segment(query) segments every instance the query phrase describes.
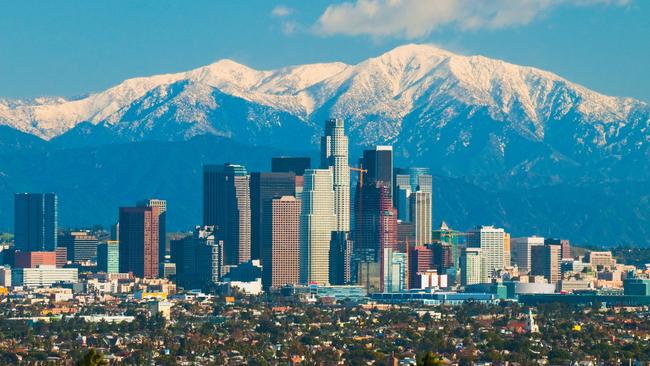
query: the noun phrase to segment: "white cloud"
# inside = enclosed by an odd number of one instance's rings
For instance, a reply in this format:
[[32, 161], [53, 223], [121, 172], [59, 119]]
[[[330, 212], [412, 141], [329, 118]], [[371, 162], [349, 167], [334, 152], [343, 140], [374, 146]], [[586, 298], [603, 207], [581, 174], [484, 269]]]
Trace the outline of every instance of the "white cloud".
[[325, 35], [341, 34], [348, 35], [394, 36], [406, 38], [415, 38], [424, 36], [443, 26], [452, 26], [462, 30], [493, 29], [524, 25], [543, 15], [551, 8], [560, 6], [627, 5], [631, 0], [357, 0], [328, 6], [313, 27], [317, 33]]
[[284, 17], [288, 16], [292, 14], [294, 10], [293, 9], [286, 6], [280, 5], [278, 5], [272, 9], [271, 14], [274, 17]]

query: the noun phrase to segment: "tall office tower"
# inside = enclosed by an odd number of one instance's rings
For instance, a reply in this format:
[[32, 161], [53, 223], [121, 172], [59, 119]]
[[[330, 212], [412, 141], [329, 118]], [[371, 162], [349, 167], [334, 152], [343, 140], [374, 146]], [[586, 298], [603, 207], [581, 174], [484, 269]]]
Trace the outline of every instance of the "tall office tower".
[[377, 182], [383, 182], [383, 185], [387, 187], [389, 196], [392, 201], [393, 191], [392, 185], [393, 183], [393, 155], [392, 146], [377, 146], [372, 150], [364, 150], [363, 157], [360, 161], [364, 169], [367, 169], [368, 171], [364, 179], [364, 185], [371, 186]]
[[397, 168], [396, 167], [394, 177], [394, 186], [393, 204], [398, 212], [398, 219], [404, 222], [409, 222], [411, 221], [410, 217], [409, 198], [412, 192], [410, 178], [409, 174], [402, 174], [403, 169]]
[[170, 241], [171, 261], [176, 264], [176, 272], [177, 284], [185, 289], [208, 289], [211, 285], [220, 281], [222, 275], [223, 261], [223, 242], [218, 240], [214, 226], [196, 226], [192, 234], [184, 238]]
[[167, 204], [166, 200], [152, 198], [152, 199], [141, 200], [137, 204], [137, 206], [148, 207], [157, 207], [159, 215], [159, 263], [164, 263], [167, 251], [166, 238], [166, 220]]
[[59, 245], [67, 248], [67, 260], [74, 262], [80, 262], [94, 260], [97, 256], [97, 251], [98, 239], [87, 230], [83, 231], [67, 231], [59, 235], [58, 240]]
[[251, 257], [251, 215], [249, 177], [244, 166], [226, 163], [222, 165], [204, 165], [203, 170], [203, 219], [204, 225], [217, 227], [217, 235], [219, 240], [223, 240], [224, 246], [224, 265], [235, 265], [249, 261]]
[[504, 236], [504, 268], [506, 267], [510, 267], [512, 266], [511, 253], [511, 237], [509, 233], [505, 233]]
[[265, 221], [266, 217], [265, 211], [272, 199], [284, 196], [295, 196], [295, 174], [292, 172], [282, 173], [264, 172], [262, 173], [251, 173], [250, 177], [251, 221], [251, 259], [261, 259], [263, 250], [263, 234], [269, 224]]
[[445, 221], [442, 221], [439, 228], [432, 231], [432, 241], [450, 244], [452, 248], [452, 256], [455, 269], [459, 267], [459, 245], [464, 234], [458, 231], [449, 228], [449, 227]]
[[531, 269], [530, 273], [533, 275], [540, 275], [545, 277], [549, 283], [554, 284], [560, 280], [561, 246], [559, 245], [538, 245], [532, 247], [531, 254]]
[[159, 273], [159, 238], [158, 219], [159, 215], [157, 207], [120, 207], [119, 212], [120, 235], [119, 238], [119, 269], [120, 273], [125, 273], [132, 272], [136, 277], [147, 278], [157, 278]]
[[452, 245], [447, 243], [437, 242], [432, 245], [431, 247], [433, 254], [433, 264], [439, 274], [445, 274], [447, 270], [454, 267]]
[[573, 257], [571, 253], [571, 249], [569, 240], [564, 239], [550, 238], [546, 238], [544, 242], [545, 244], [550, 245], [560, 245], [561, 247], [561, 258], [564, 259], [573, 259]]
[[416, 274], [425, 272], [433, 268], [433, 252], [428, 247], [422, 246], [415, 246], [408, 249], [408, 278], [409, 288], [419, 288], [419, 276]]
[[468, 247], [481, 249], [481, 253], [484, 258], [484, 262], [485, 266], [481, 269], [485, 272], [484, 277], [488, 279], [492, 279], [497, 271], [503, 269], [504, 259], [504, 243], [505, 231], [501, 228], [496, 228], [492, 226], [479, 226], [468, 233]]
[[296, 176], [300, 176], [304, 175], [305, 170], [311, 169], [311, 157], [292, 157], [282, 156], [280, 157], [272, 157], [272, 172], [283, 173], [289, 172], [293, 172]]
[[300, 282], [304, 284], [314, 283], [325, 284], [329, 283], [329, 249], [332, 231], [335, 231], [336, 223], [336, 216], [334, 210], [334, 196], [332, 171], [328, 169], [307, 169], [304, 175], [304, 190], [302, 194], [300, 262]]
[[519, 237], [511, 239], [511, 254], [512, 264], [517, 265], [520, 274], [527, 274], [531, 269], [531, 259], [532, 247], [544, 245], [545, 239], [542, 237], [533, 236], [531, 237]]
[[119, 273], [119, 241], [106, 241], [108, 242], [100, 243], [97, 247], [97, 267], [100, 272], [113, 273]]
[[[396, 214], [392, 206], [392, 200], [389, 194], [388, 188], [381, 182], [376, 182], [370, 185], [364, 185], [362, 189], [357, 188], [355, 207], [355, 250], [357, 259], [364, 262], [379, 262], [380, 260], [382, 246], [397, 246], [397, 229]], [[394, 237], [392, 232], [394, 229]]]
[[14, 195], [14, 248], [23, 252], [34, 251], [54, 251], [57, 246], [57, 196], [53, 193], [19, 193]]
[[486, 275], [486, 272], [483, 267], [487, 264], [481, 248], [473, 248], [469, 247], [462, 250], [460, 256], [461, 285], [464, 286], [475, 284], [486, 283], [489, 281]]
[[410, 194], [410, 214], [411, 220], [415, 225], [415, 245], [421, 245], [430, 244], [432, 241], [432, 222], [431, 215], [432, 211], [431, 202], [431, 192], [417, 191]]
[[407, 267], [408, 261], [406, 253], [396, 251], [391, 248], [384, 248], [383, 253], [383, 273], [381, 291], [384, 292], [401, 292], [409, 288], [407, 282], [408, 275], [408, 271]]
[[[380, 261], [381, 265], [380, 269], [381, 269], [380, 275], [382, 285], [385, 281], [384, 280], [388, 274], [385, 272], [386, 264], [392, 262], [392, 257], [384, 257], [385, 249], [391, 249], [391, 253], [397, 253], [399, 249], [397, 241], [397, 211], [391, 207], [387, 207], [380, 212], [380, 252], [381, 256]], [[385, 202], [390, 205], [391, 203], [389, 198]]]
[[332, 236], [330, 244], [330, 258], [329, 262], [330, 268], [329, 280], [331, 285], [343, 285], [351, 283], [351, 278], [353, 243], [350, 232], [332, 232]]
[[348, 140], [344, 130], [344, 123], [342, 119], [331, 119], [326, 121], [325, 128], [325, 134], [321, 139], [321, 169], [331, 168], [333, 176], [334, 204], [335, 213], [337, 217], [336, 222], [336, 231], [343, 231], [345, 232], [350, 230], [350, 173], [348, 155]]
[[411, 189], [412, 192], [419, 191], [417, 190], [432, 193], [432, 177], [429, 172], [430, 172], [429, 168], [417, 167], [410, 167], [408, 170], [409, 177]]
[[300, 283], [300, 228], [301, 202], [292, 195], [286, 195], [267, 201], [264, 211], [264, 228], [262, 238], [262, 282], [264, 289], [275, 288], [285, 285], [295, 285]]

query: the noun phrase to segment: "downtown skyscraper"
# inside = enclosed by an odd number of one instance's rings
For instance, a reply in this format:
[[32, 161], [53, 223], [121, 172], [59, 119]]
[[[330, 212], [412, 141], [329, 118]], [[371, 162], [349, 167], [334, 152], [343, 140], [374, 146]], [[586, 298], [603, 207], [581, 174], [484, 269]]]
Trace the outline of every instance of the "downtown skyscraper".
[[249, 176], [244, 166], [226, 163], [222, 165], [204, 165], [203, 170], [203, 222], [205, 226], [215, 226], [217, 240], [223, 240], [224, 248], [224, 265], [235, 265], [251, 260], [251, 213]]
[[262, 259], [263, 247], [263, 233], [268, 230], [267, 226], [272, 224], [266, 221], [267, 215], [266, 211], [272, 207], [269, 204], [273, 199], [285, 196], [295, 196], [295, 189], [296, 185], [295, 181], [296, 177], [293, 172], [255, 172], [250, 174], [251, 224], [251, 259]]
[[332, 170], [328, 169], [307, 169], [304, 176], [304, 190], [302, 194], [302, 199], [300, 239], [300, 282], [304, 284], [314, 283], [323, 284], [329, 284], [329, 253], [332, 233], [336, 228], [336, 217], [334, 209], [334, 196]]
[[25, 252], [34, 251], [54, 251], [57, 246], [57, 196], [53, 193], [19, 193], [14, 195], [14, 217], [15, 249]]
[[166, 226], [167, 204], [166, 200], [153, 198], [149, 199], [142, 200], [137, 203], [137, 206], [146, 207], [157, 207], [159, 216], [159, 264], [162, 264], [165, 260], [165, 256], [167, 251], [166, 240]]
[[336, 226], [335, 231], [346, 232], [350, 230], [350, 172], [348, 154], [348, 140], [344, 130], [344, 121], [341, 119], [331, 119], [326, 121], [325, 130], [325, 134], [321, 139], [321, 169], [331, 169], [333, 175], [334, 209], [336, 216]]
[[262, 235], [262, 264], [263, 268], [262, 277], [262, 282], [265, 289], [287, 285], [295, 285], [300, 283], [300, 270], [299, 266], [300, 260], [300, 231], [301, 201], [290, 194], [265, 202], [265, 223]]
[[119, 222], [120, 226], [119, 239], [119, 271], [122, 273], [132, 272], [135, 276], [143, 278], [157, 278], [159, 274], [159, 223], [158, 225], [159, 216], [158, 207], [121, 207], [119, 210]]

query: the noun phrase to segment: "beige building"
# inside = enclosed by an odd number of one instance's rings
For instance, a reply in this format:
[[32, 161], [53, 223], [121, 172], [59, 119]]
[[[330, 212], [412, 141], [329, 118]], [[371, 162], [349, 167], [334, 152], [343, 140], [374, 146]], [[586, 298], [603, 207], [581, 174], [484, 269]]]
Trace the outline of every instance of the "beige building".
[[262, 277], [264, 289], [290, 284], [298, 284], [300, 279], [299, 257], [300, 249], [300, 227], [301, 201], [293, 196], [283, 196], [272, 200], [268, 204], [270, 208], [264, 210], [266, 215], [264, 219], [266, 223], [262, 237], [262, 261], [263, 273]]
[[427, 244], [431, 244], [432, 240], [432, 221], [431, 192], [417, 191], [410, 194], [409, 200], [410, 216], [411, 220], [414, 224], [415, 234], [415, 246], [421, 246]]

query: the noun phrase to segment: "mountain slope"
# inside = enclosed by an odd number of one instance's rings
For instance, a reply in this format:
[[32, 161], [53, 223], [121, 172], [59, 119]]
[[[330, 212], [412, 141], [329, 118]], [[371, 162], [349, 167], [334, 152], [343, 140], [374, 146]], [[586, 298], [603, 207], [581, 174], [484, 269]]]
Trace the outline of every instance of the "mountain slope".
[[[205, 111], [225, 108], [215, 100], [214, 93], [228, 95], [290, 115], [310, 126], [329, 116], [342, 117], [350, 121], [351, 131], [360, 145], [402, 140], [413, 136], [402, 136], [408, 124], [404, 119], [410, 116], [429, 128], [439, 130], [463, 114], [472, 115], [482, 110], [493, 120], [502, 122], [517, 133], [531, 140], [542, 141], [554, 126], [552, 122], [570, 118], [576, 119], [574, 142], [605, 149], [617, 144], [628, 123], [648, 124], [648, 105], [637, 100], [603, 96], [548, 72], [478, 56], [461, 56], [427, 45], [406, 45], [355, 65], [332, 63], [304, 65], [268, 71], [258, 71], [227, 59], [187, 72], [131, 79], [105, 91], [77, 100], [69, 101], [62, 98], [38, 99], [32, 102], [16, 101], [0, 101], [0, 123], [48, 139], [58, 136], [83, 121], [115, 127], [117, 133], [129, 133], [122, 124], [142, 124], [143, 114], [129, 114], [137, 104], [157, 116], [174, 109], [174, 132], [169, 138], [189, 137], [201, 133], [228, 134], [218, 124], [233, 124], [239, 121], [217, 121], [206, 118]], [[139, 140], [151, 137], [160, 138], [157, 124], [149, 122], [145, 128], [138, 128], [127, 140]], [[248, 122], [264, 128], [267, 121], [259, 116], [251, 116]], [[460, 144], [466, 144], [469, 136], [460, 135]]]
[[[186, 72], [130, 79], [110, 89], [78, 99], [44, 98], [28, 101], [0, 100], [0, 144], [0, 198], [16, 191], [39, 189], [67, 192], [71, 183], [67, 170], [77, 162], [87, 170], [75, 178], [83, 182], [87, 173], [97, 185], [72, 184], [81, 194], [91, 198], [96, 189], [102, 197], [123, 194], [110, 186], [101, 185], [101, 178], [112, 182], [127, 171], [119, 169], [119, 162], [137, 157], [142, 159], [136, 169], [149, 172], [152, 156], [166, 157], [156, 163], [166, 174], [138, 175], [128, 182], [133, 197], [150, 195], [150, 184], [167, 188], [163, 191], [152, 191], [176, 202], [184, 217], [190, 217], [198, 204], [184, 201], [182, 193], [197, 188], [190, 182], [168, 187], [168, 175], [181, 176], [187, 167], [179, 168], [181, 161], [198, 169], [200, 162], [220, 163], [225, 159], [259, 167], [269, 149], [315, 152], [325, 118], [344, 117], [350, 140], [350, 161], [353, 165], [363, 148], [375, 144], [393, 144], [396, 166], [427, 166], [439, 179], [433, 212], [464, 229], [479, 223], [502, 224], [516, 233], [554, 233], [595, 243], [622, 240], [650, 245], [644, 227], [650, 227], [649, 197], [650, 177], [650, 107], [635, 99], [604, 96], [546, 71], [478, 56], [462, 56], [427, 45], [406, 45], [354, 65], [327, 63], [292, 66], [274, 70], [256, 70], [227, 59]], [[81, 203], [69, 214], [106, 223], [104, 214], [97, 216]], [[33, 179], [43, 161], [55, 169]], [[223, 154], [220, 146], [239, 146], [237, 153]], [[144, 147], [151, 147], [155, 154], [141, 152]], [[205, 145], [194, 146], [205, 137]], [[111, 170], [100, 169], [110, 164]]]

